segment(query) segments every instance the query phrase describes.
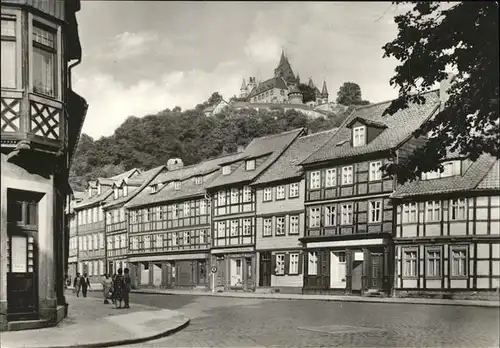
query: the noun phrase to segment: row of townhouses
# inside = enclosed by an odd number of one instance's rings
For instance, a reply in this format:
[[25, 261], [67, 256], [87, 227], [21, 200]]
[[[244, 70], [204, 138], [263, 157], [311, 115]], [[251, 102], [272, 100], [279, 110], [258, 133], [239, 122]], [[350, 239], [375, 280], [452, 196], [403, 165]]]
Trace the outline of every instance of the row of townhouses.
[[111, 178], [100, 178], [89, 183], [88, 192], [71, 209], [71, 244], [70, 274], [87, 272], [95, 283], [106, 273], [114, 273], [120, 267], [130, 267], [134, 287], [187, 288], [199, 287], [217, 291], [232, 290], [338, 294], [360, 294], [381, 293], [398, 296], [451, 295], [461, 297], [494, 295], [500, 285], [500, 209], [499, 160], [484, 154], [476, 162], [452, 154], [443, 164], [445, 171], [426, 173], [418, 180], [401, 185], [394, 179], [383, 176], [380, 167], [387, 163], [405, 161], [411, 151], [425, 140], [413, 137], [412, 132], [436, 114], [442, 106], [444, 93], [434, 91], [424, 94], [426, 104], [412, 105], [392, 116], [381, 117], [390, 101], [357, 108], [338, 129], [309, 135], [301, 129], [255, 139], [241, 152], [184, 167], [180, 159], [170, 159], [166, 165], [144, 172], [135, 169]]

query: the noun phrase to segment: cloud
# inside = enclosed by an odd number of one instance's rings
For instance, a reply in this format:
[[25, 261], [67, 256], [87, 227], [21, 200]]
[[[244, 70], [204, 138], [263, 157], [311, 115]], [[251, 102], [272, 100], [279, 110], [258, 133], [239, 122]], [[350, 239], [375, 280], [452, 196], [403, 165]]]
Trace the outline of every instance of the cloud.
[[165, 47], [169, 48], [170, 46], [168, 41], [163, 41], [159, 44], [159, 35], [155, 32], [150, 31], [138, 32], [127, 32], [127, 31], [116, 35], [108, 42], [100, 56], [103, 58], [122, 59], [126, 59], [146, 54], [152, 50], [156, 46], [160, 45], [164, 48]]

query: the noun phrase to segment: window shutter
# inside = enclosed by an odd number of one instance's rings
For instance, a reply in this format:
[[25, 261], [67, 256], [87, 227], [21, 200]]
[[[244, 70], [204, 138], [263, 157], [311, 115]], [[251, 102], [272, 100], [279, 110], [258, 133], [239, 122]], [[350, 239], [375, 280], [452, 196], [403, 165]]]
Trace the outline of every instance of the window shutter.
[[271, 273], [272, 275], [276, 275], [276, 255], [273, 254], [271, 257]]
[[289, 274], [290, 255], [291, 254], [287, 253], [286, 252], [285, 257], [284, 274], [287, 275]]
[[298, 273], [301, 274], [302, 274], [303, 270], [303, 260], [304, 262], [303, 254], [301, 253], [299, 253], [298, 264]]

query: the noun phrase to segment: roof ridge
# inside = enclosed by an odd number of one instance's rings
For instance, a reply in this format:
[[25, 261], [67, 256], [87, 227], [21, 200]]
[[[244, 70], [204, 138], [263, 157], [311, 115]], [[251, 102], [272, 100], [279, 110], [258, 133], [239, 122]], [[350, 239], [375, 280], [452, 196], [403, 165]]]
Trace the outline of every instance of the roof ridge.
[[[394, 98], [388, 100], [382, 101], [375, 103], [372, 104], [359, 106], [355, 107], [355, 110], [359, 110], [364, 109], [375, 106], [379, 106], [379, 105], [391, 102], [398, 99], [399, 98]], [[437, 92], [440, 90], [438, 89], [434, 89], [424, 92], [420, 93], [420, 95], [424, 95], [429, 94], [433, 92]], [[418, 95], [418, 93], [412, 93], [409, 95]]]
[[303, 139], [308, 137], [312, 137], [313, 136], [322, 134], [336, 131], [340, 128], [338, 127], [333, 127], [333, 128], [326, 130], [321, 131], [319, 132], [313, 133], [303, 136], [300, 138], [298, 139]]
[[260, 137], [252, 139], [255, 140], [266, 139], [275, 137], [288, 134], [291, 133], [300, 131], [305, 129], [304, 127], [300, 127], [295, 129], [283, 132]]

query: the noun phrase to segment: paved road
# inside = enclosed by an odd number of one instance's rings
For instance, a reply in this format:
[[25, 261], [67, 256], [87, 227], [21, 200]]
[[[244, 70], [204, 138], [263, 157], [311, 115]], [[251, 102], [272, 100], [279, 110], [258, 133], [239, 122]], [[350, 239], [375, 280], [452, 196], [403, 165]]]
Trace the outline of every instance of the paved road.
[[180, 311], [191, 317], [191, 323], [189, 327], [170, 337], [130, 347], [340, 347], [350, 346], [359, 347], [498, 347], [500, 316], [498, 309], [487, 308], [393, 304], [338, 302], [247, 299], [180, 295], [157, 295], [131, 294], [131, 302]]

